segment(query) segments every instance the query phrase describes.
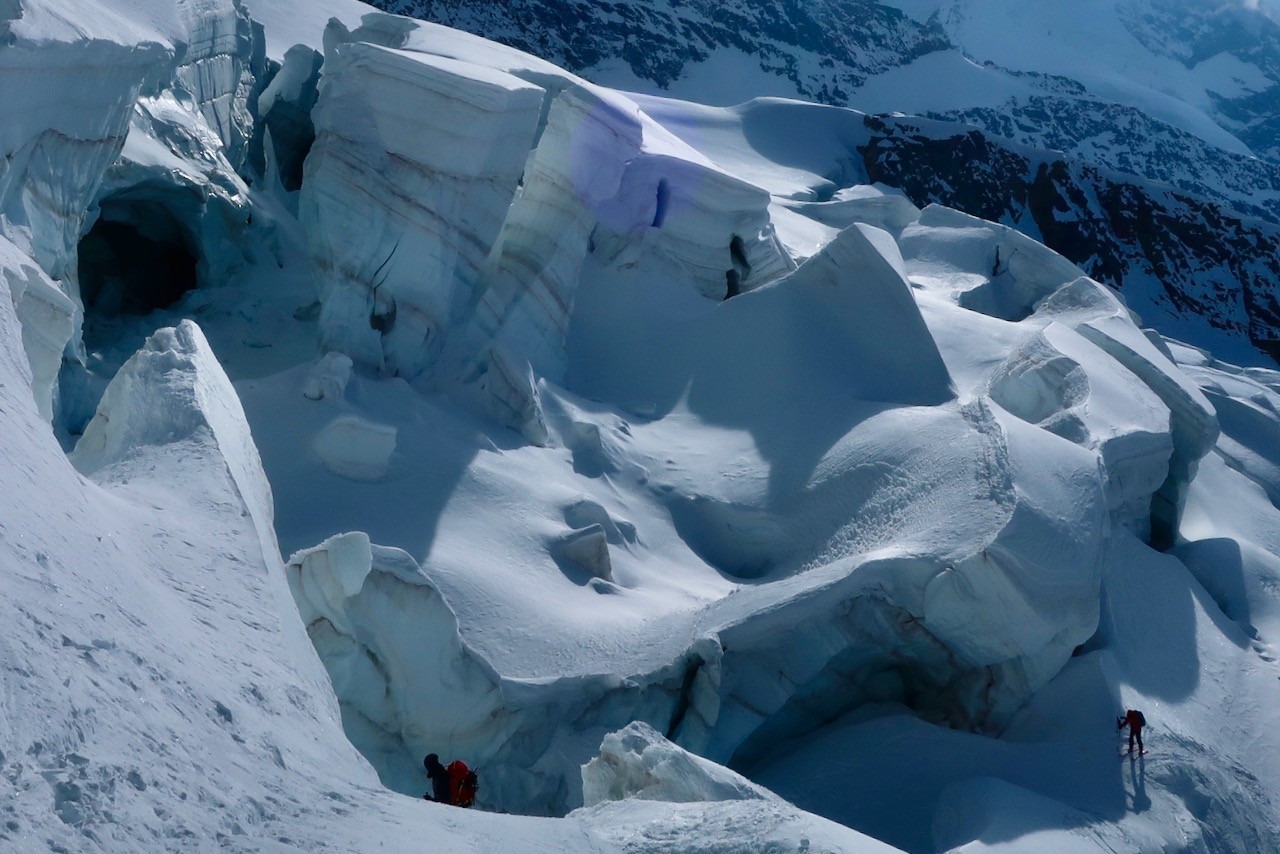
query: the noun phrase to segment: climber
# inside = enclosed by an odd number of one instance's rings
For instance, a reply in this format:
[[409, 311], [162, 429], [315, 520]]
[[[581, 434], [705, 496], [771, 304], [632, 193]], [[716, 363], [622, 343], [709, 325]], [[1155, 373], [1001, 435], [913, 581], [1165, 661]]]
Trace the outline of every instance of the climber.
[[431, 753], [424, 758], [424, 766], [432, 785], [432, 792], [424, 795], [424, 799], [446, 804], [451, 804], [450, 789], [450, 778], [447, 770], [440, 762], [437, 754]]
[[1127, 726], [1129, 730], [1127, 755], [1132, 755], [1135, 739], [1140, 753], [1145, 755], [1145, 749], [1142, 737], [1142, 729], [1146, 724], [1145, 717], [1141, 711], [1130, 709], [1122, 716], [1117, 718], [1117, 728], [1122, 729]]

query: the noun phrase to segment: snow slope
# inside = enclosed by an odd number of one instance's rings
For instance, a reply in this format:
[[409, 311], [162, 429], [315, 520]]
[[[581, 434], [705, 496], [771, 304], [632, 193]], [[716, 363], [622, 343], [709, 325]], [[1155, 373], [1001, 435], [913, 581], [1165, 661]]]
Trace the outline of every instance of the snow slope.
[[[0, 731], [1, 836], [20, 850], [370, 849], [653, 851], [1103, 848], [1261, 851], [1280, 845], [1274, 736], [1280, 381], [1146, 331], [1117, 294], [1023, 232], [874, 185], [857, 150], [877, 132], [862, 113], [776, 99], [721, 109], [609, 90], [513, 49], [432, 25], [358, 9], [263, 0], [265, 29], [239, 3], [167, 4], [102, 5], [74, 26], [57, 3], [25, 10], [0, 62], [108, 65], [94, 86], [51, 89], [6, 130], [10, 166], [0, 218], [0, 483], [22, 499], [0, 517], [7, 614]], [[421, 801], [427, 751], [479, 767], [481, 810], [463, 812]], [[1113, 714], [1133, 705], [1147, 710], [1152, 756], [1131, 766], [1114, 758]], [[83, 142], [74, 169], [49, 168]]]

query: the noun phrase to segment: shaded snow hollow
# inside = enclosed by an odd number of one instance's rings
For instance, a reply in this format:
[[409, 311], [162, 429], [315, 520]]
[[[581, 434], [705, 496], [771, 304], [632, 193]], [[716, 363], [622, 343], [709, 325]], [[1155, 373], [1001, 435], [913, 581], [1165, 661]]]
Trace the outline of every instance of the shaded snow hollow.
[[[6, 180], [0, 188], [0, 480], [16, 500], [0, 517], [7, 633], [0, 643], [0, 840], [21, 850], [410, 849], [426, 838], [445, 850], [608, 851], [1115, 849], [1258, 850], [1277, 847], [1274, 618], [1279, 584], [1280, 375], [1236, 368], [1144, 329], [1116, 295], [1040, 244], [1008, 228], [935, 206], [922, 211], [848, 167], [860, 114], [777, 99], [718, 109], [613, 92], [497, 44], [347, 4], [263, 0], [265, 31], [239, 1], [97, 3], [84, 12], [47, 0], [1, 16], [0, 62], [20, 84], [0, 88]], [[463, 758], [481, 771], [480, 811], [422, 802], [424, 753]], [[1141, 706], [1152, 723], [1146, 764], [1116, 767], [1112, 714]], [[150, 245], [183, 262], [175, 282], [127, 257]]]

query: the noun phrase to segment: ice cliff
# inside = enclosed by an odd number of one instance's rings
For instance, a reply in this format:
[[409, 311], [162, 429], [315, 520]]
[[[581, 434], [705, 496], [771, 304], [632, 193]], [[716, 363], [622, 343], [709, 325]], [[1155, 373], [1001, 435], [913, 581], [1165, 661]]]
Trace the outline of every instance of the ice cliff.
[[[767, 194], [723, 172], [660, 128], [627, 100], [510, 51], [487, 67], [449, 56], [447, 31], [371, 14], [354, 33], [332, 24], [326, 37], [327, 56], [315, 117], [317, 135], [303, 187], [301, 217], [311, 237], [312, 259], [323, 277], [321, 322], [326, 342], [379, 372], [458, 391], [496, 418], [543, 442], [546, 430], [531, 376], [562, 379], [566, 369], [565, 345], [579, 277], [588, 254], [626, 265], [646, 245], [690, 277], [690, 286], [709, 298], [724, 299], [733, 276], [734, 292], [749, 290], [784, 274], [793, 264], [773, 238]], [[384, 237], [374, 242], [351, 242], [348, 230], [352, 217]]]

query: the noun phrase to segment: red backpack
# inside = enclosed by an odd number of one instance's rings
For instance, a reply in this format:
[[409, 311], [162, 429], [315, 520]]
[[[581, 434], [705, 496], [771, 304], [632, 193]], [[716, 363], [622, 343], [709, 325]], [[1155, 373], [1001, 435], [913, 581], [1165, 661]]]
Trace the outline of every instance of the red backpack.
[[451, 801], [453, 805], [461, 807], [470, 807], [474, 804], [478, 790], [478, 777], [462, 760], [455, 760], [447, 766]]

